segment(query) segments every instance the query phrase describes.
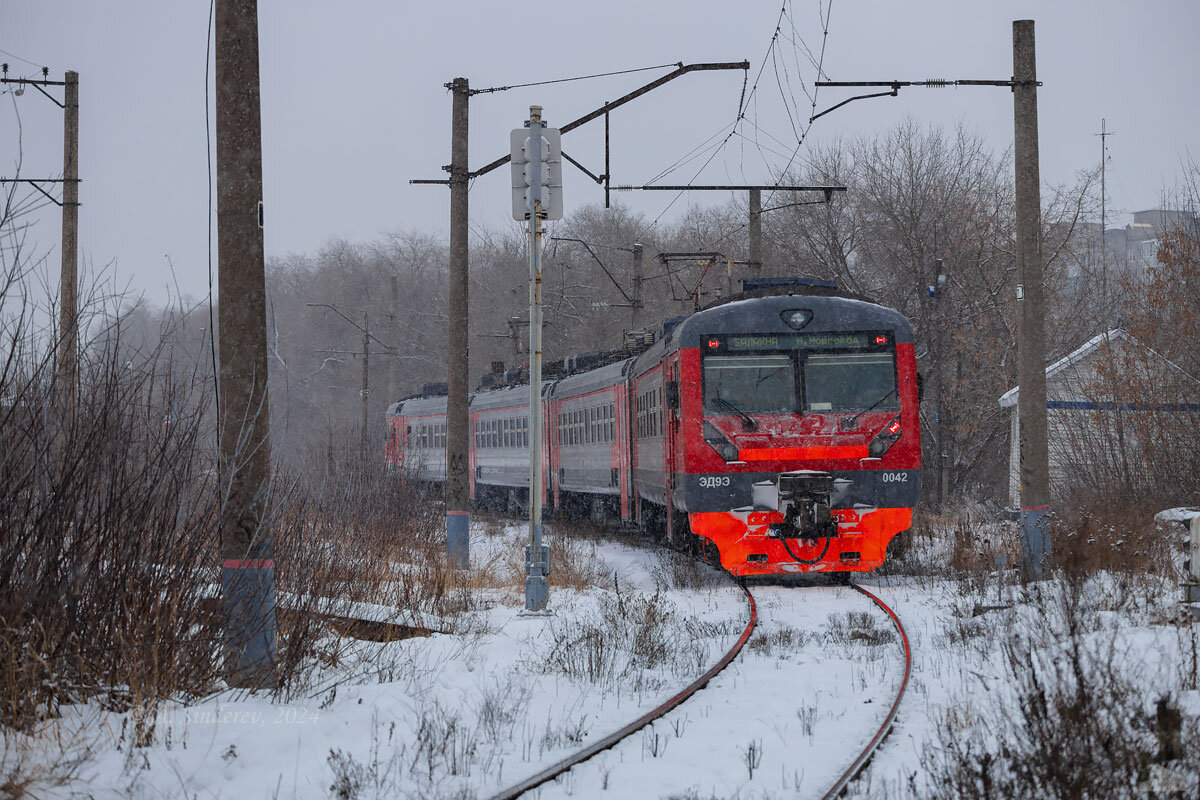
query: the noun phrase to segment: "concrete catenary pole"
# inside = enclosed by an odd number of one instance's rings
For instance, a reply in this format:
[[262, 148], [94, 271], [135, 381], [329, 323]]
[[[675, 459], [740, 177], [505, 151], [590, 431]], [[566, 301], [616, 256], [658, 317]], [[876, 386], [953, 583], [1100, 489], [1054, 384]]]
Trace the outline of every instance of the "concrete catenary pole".
[[364, 462], [369, 456], [368, 448], [369, 444], [369, 355], [370, 342], [369, 321], [369, 314], [364, 311], [363, 318], [362, 365], [361, 387], [360, 391], [361, 403], [360, 443], [360, 451]]
[[391, 315], [389, 319], [388, 348], [392, 356], [388, 361], [388, 378], [387, 387], [388, 395], [385, 399], [385, 404], [389, 404], [401, 398], [401, 380], [402, 372], [399, 359], [400, 353], [400, 279], [398, 275], [391, 275]]
[[632, 247], [631, 277], [632, 297], [630, 312], [630, 319], [631, 331], [640, 329], [644, 304], [643, 293], [643, 245], [635, 242]]
[[762, 275], [762, 229], [761, 190], [753, 187], [749, 192], [749, 247], [748, 268], [751, 275]]
[[468, 324], [468, 109], [470, 92], [468, 79], [459, 77], [448, 84], [452, 92], [452, 145], [449, 183], [450, 193], [450, 250], [448, 352], [447, 452], [446, 457], [446, 529], [448, 562], [452, 568], [465, 569], [469, 567], [468, 365], [469, 359]]
[[61, 247], [60, 310], [60, 342], [58, 356], [58, 381], [60, 420], [64, 432], [70, 430], [75, 420], [78, 392], [78, 289], [79, 125], [78, 72], [69, 71], [65, 73], [64, 112], [64, 151]]
[[269, 524], [270, 446], [263, 239], [262, 168], [257, 0], [217, 0], [215, 14], [216, 107], [220, 382], [220, 482], [225, 503], [220, 518], [226, 678], [231, 686], [268, 688], [275, 685], [275, 612], [273, 543]]
[[1034, 20], [1013, 21], [1014, 139], [1017, 267], [1021, 285], [1018, 295], [1019, 319], [1018, 335], [1020, 472], [1021, 490], [1020, 513], [1026, 574], [1034, 580], [1042, 577], [1050, 544], [1045, 518], [1050, 506], [1044, 342], [1044, 300], [1040, 221], [1040, 185]]

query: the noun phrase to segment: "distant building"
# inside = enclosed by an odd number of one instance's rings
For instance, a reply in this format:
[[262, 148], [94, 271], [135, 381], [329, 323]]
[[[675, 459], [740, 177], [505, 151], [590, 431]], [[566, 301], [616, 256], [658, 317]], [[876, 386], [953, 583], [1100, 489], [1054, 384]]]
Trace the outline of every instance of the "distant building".
[[[1142, 457], [1148, 440], [1161, 436], [1175, 436], [1182, 414], [1194, 419], [1200, 411], [1200, 382], [1119, 328], [1097, 335], [1046, 369], [1047, 399], [1047, 437], [1052, 494], [1060, 498], [1071, 488], [1103, 489], [1105, 478], [1119, 478], [1131, 469], [1146, 468]], [[998, 399], [1001, 406], [1010, 409], [1009, 502], [1016, 509], [1020, 503], [1019, 387], [1014, 387]], [[1185, 446], [1192, 446], [1190, 436]], [[1181, 427], [1190, 430], [1190, 423]]]

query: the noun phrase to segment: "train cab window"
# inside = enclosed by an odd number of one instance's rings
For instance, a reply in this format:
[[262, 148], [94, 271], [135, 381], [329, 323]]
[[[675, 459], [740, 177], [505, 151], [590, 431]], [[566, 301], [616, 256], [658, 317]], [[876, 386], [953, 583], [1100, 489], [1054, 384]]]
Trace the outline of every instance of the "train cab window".
[[804, 372], [805, 380], [805, 411], [817, 412], [862, 411], [869, 409], [894, 410], [899, 408], [894, 355], [889, 352], [856, 353], [810, 354], [806, 360]]
[[797, 407], [796, 394], [795, 363], [789, 354], [761, 354], [740, 356], [709, 356], [704, 359], [702, 368], [704, 412], [710, 414], [765, 413], [792, 413]]

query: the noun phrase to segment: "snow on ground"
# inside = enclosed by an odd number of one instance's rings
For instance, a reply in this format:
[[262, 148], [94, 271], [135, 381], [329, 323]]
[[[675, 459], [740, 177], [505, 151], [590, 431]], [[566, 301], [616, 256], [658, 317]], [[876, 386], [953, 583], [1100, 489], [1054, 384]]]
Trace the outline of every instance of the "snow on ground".
[[[684, 564], [657, 548], [598, 540], [593, 555], [603, 566], [598, 587], [551, 592], [552, 616], [524, 617], [519, 588], [473, 589], [479, 601], [454, 633], [385, 644], [359, 642], [319, 668], [306, 695], [287, 702], [227, 691], [194, 704], [161, 708], [148, 746], [135, 746], [132, 716], [89, 706], [73, 707], [45, 733], [87, 752], [74, 781], [47, 796], [235, 798], [483, 798], [548, 766], [656, 706], [708, 668], [742, 632], [746, 610], [743, 595], [727, 578]], [[1021, 655], [1049, 674], [1070, 660], [1064, 647], [1078, 640], [1089, 669], [1108, 664], [1135, 687], [1135, 701], [1151, 716], [1157, 700], [1168, 692], [1186, 715], [1200, 715], [1200, 623], [1184, 623], [1175, 604], [1178, 588], [1162, 578], [1101, 573], [1074, 585], [1061, 580], [1023, 588], [1010, 570], [948, 577], [949, 535], [927, 541], [902, 565], [909, 574], [863, 578], [903, 619], [913, 645], [913, 675], [897, 723], [862, 777], [851, 786], [850, 797], [930, 797], [954, 739], [992, 748], [1018, 717]], [[755, 585], [760, 627], [732, 666], [670, 715], [528, 796], [535, 797], [775, 798], [819, 796], [881, 723], [900, 677], [903, 656], [888, 619], [866, 598], [845, 588], [803, 578], [794, 585]], [[524, 544], [521, 525], [472, 529], [472, 563], [492, 564]], [[990, 548], [1016, 528], [995, 525], [978, 531]]]
[[[741, 591], [717, 575], [703, 588], [656, 593], [664, 580], [658, 550], [599, 541], [595, 549], [609, 579], [603, 588], [551, 591], [552, 616], [522, 617], [523, 595], [511, 589], [480, 590], [490, 605], [460, 627], [469, 633], [415, 638], [383, 645], [365, 641], [321, 671], [307, 697], [275, 704], [267, 697], [227, 691], [190, 706], [172, 705], [158, 711], [151, 746], [133, 747], [134, 724], [128, 713], [106, 712], [95, 706], [72, 707], [56, 725], [59, 731], [75, 731], [92, 752], [73, 783], [61, 789], [61, 796], [85, 792], [95, 797], [300, 797], [483, 797], [541, 769], [655, 706], [708, 668], [740, 634], [746, 609]], [[523, 547], [520, 527], [512, 525], [497, 537], [473, 530], [472, 557], [478, 564], [494, 563], [497, 549]], [[634, 630], [595, 627], [650, 608], [663, 620], [637, 642]], [[667, 654], [649, 669], [641, 668], [637, 647], [650, 645]], [[595, 648], [581, 647], [573, 637], [591, 632]], [[611, 644], [628, 634], [627, 650], [618, 653]], [[585, 673], [594, 668], [593, 681], [563, 673]], [[685, 625], [693, 616], [706, 623], [700, 627]]]
[[902, 653], [888, 619], [868, 599], [844, 586], [752, 586], [758, 605], [759, 627], [740, 657], [695, 697], [646, 729], [575, 769], [542, 791], [540, 798], [609, 796], [616, 797], [731, 797], [777, 793], [781, 796], [819, 796], [837, 779], [884, 719], [902, 671]]

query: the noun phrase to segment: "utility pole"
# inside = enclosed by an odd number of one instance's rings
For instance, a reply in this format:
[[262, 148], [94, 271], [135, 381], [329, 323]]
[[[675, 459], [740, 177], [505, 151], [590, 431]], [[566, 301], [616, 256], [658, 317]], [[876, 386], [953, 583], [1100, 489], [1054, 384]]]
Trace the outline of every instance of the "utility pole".
[[[361, 325], [332, 303], [309, 303], [305, 306], [312, 308], [324, 308], [332, 311], [362, 334], [362, 352], [354, 352], [339, 350], [316, 350], [317, 354], [332, 353], [345, 356], [362, 355], [362, 364], [360, 394], [361, 403], [360, 442], [360, 456], [364, 459], [369, 458], [370, 439], [369, 434], [369, 400], [370, 388], [369, 359], [370, 355], [382, 356], [397, 359], [401, 357], [397, 346], [382, 341], [370, 332], [369, 317], [371, 312], [359, 309], [364, 317]], [[369, 348], [372, 340], [385, 349], [371, 353]], [[396, 314], [385, 314], [391, 320], [392, 332], [396, 330], [395, 326]], [[398, 371], [396, 365], [392, 364], [391, 369]]]
[[[446, 512], [447, 557], [451, 566], [464, 569], [469, 566], [469, 477], [468, 451], [469, 427], [468, 408], [468, 231], [468, 181], [499, 168], [511, 160], [511, 154], [507, 154], [475, 171], [468, 169], [468, 112], [470, 95], [478, 93], [502, 91], [513, 87], [499, 87], [471, 90], [467, 79], [460, 77], [445, 85], [452, 93], [451, 163], [447, 168], [449, 179], [413, 179], [412, 184], [448, 184], [450, 189], [449, 362], [448, 366]], [[731, 63], [678, 64], [675, 70], [563, 126], [562, 134], [584, 125], [668, 82], [691, 72], [749, 68], [749, 62]]]
[[761, 188], [755, 187], [750, 189], [749, 196], [749, 273], [754, 276], [761, 276], [763, 269], [761, 250], [761, 238], [762, 234], [761, 223], [762, 210], [761, 205]]
[[631, 330], [638, 330], [641, 326], [642, 311], [644, 307], [643, 288], [643, 245], [635, 242], [632, 247], [632, 271], [631, 275], [632, 297], [630, 316]]
[[1044, 297], [1040, 221], [1040, 181], [1036, 79], [1035, 25], [1033, 20], [1013, 21], [1014, 142], [1017, 264], [1021, 283], [1018, 294], [1019, 316], [1019, 392], [1021, 509], [1020, 513], [1026, 574], [1033, 579], [1040, 579], [1050, 546], [1045, 517], [1050, 507], [1044, 344]]
[[1102, 117], [1102, 131], [1098, 135], [1101, 139], [1101, 245], [1101, 263], [1102, 297], [1107, 309], [1108, 298], [1107, 289], [1106, 225], [1106, 138], [1114, 134], [1106, 130], [1106, 120]]
[[922, 81], [816, 81], [815, 87], [873, 87], [887, 90], [850, 97], [810, 117], [809, 123], [855, 100], [897, 95], [903, 87], [991, 86], [1011, 88], [1014, 100], [1014, 147], [1017, 259], [1020, 283], [1016, 292], [1019, 308], [1018, 342], [1021, 508], [1025, 574], [1039, 580], [1051, 545], [1044, 518], [1050, 507], [1044, 348], [1044, 299], [1040, 231], [1040, 176], [1039, 171], [1035, 41], [1033, 20], [1013, 21], [1013, 76], [1008, 80], [990, 80], [933, 78]]
[[368, 454], [368, 434], [369, 414], [368, 409], [369, 387], [369, 359], [370, 351], [369, 314], [364, 312], [363, 317], [362, 379], [360, 392], [361, 402], [360, 452], [365, 464]]
[[219, 287], [220, 482], [225, 503], [221, 511], [220, 544], [225, 635], [225, 672], [231, 687], [274, 688], [276, 638], [273, 543], [269, 521], [270, 443], [263, 238], [262, 167], [257, 0], [217, 0], [215, 13], [216, 112]]
[[[388, 343], [389, 348], [398, 355], [401, 351], [400, 344], [399, 314], [400, 302], [399, 275], [391, 275], [391, 315], [389, 328]], [[398, 363], [390, 360], [388, 364], [388, 371], [389, 379], [387, 385], [388, 396], [384, 400], [386, 405], [399, 399], [401, 395], [400, 380], [402, 372]]]
[[935, 415], [937, 426], [937, 466], [936, 499], [937, 506], [941, 508], [949, 489], [948, 471], [946, 461], [944, 388], [945, 384], [944, 367], [946, 352], [945, 344], [946, 322], [944, 295], [947, 289], [948, 283], [943, 260], [939, 258], [935, 260], [936, 275], [934, 285], [930, 287], [935, 303], [935, 312], [937, 327], [935, 377], [936, 386]]
[[59, 356], [60, 419], [64, 429], [69, 430], [74, 425], [78, 394], [78, 264], [79, 98], [78, 72], [67, 71], [65, 75], [64, 98], [64, 154], [61, 246], [62, 252], [60, 295], [60, 324], [61, 338]]
[[[66, 436], [75, 419], [78, 396], [78, 208], [79, 163], [78, 159], [79, 127], [78, 72], [66, 71], [63, 81], [51, 81], [48, 67], [42, 67], [42, 79], [8, 76], [8, 63], [0, 64], [0, 85], [13, 85], [12, 94], [20, 97], [29, 85], [64, 110], [64, 145], [63, 174], [61, 178], [0, 178], [0, 183], [26, 183], [62, 208], [59, 337], [57, 343], [57, 370], [54, 402], [56, 406], [58, 426], [57, 445], [64, 454], [66, 449]], [[62, 183], [62, 201], [57, 200], [40, 184]], [[63, 86], [65, 98], [60, 102], [42, 87]]]
[[468, 378], [469, 353], [468, 324], [469, 307], [468, 288], [468, 117], [470, 91], [468, 79], [459, 77], [446, 86], [452, 90], [451, 163], [449, 169], [450, 209], [448, 349], [447, 445], [445, 502], [447, 559], [451, 568], [469, 569]]

